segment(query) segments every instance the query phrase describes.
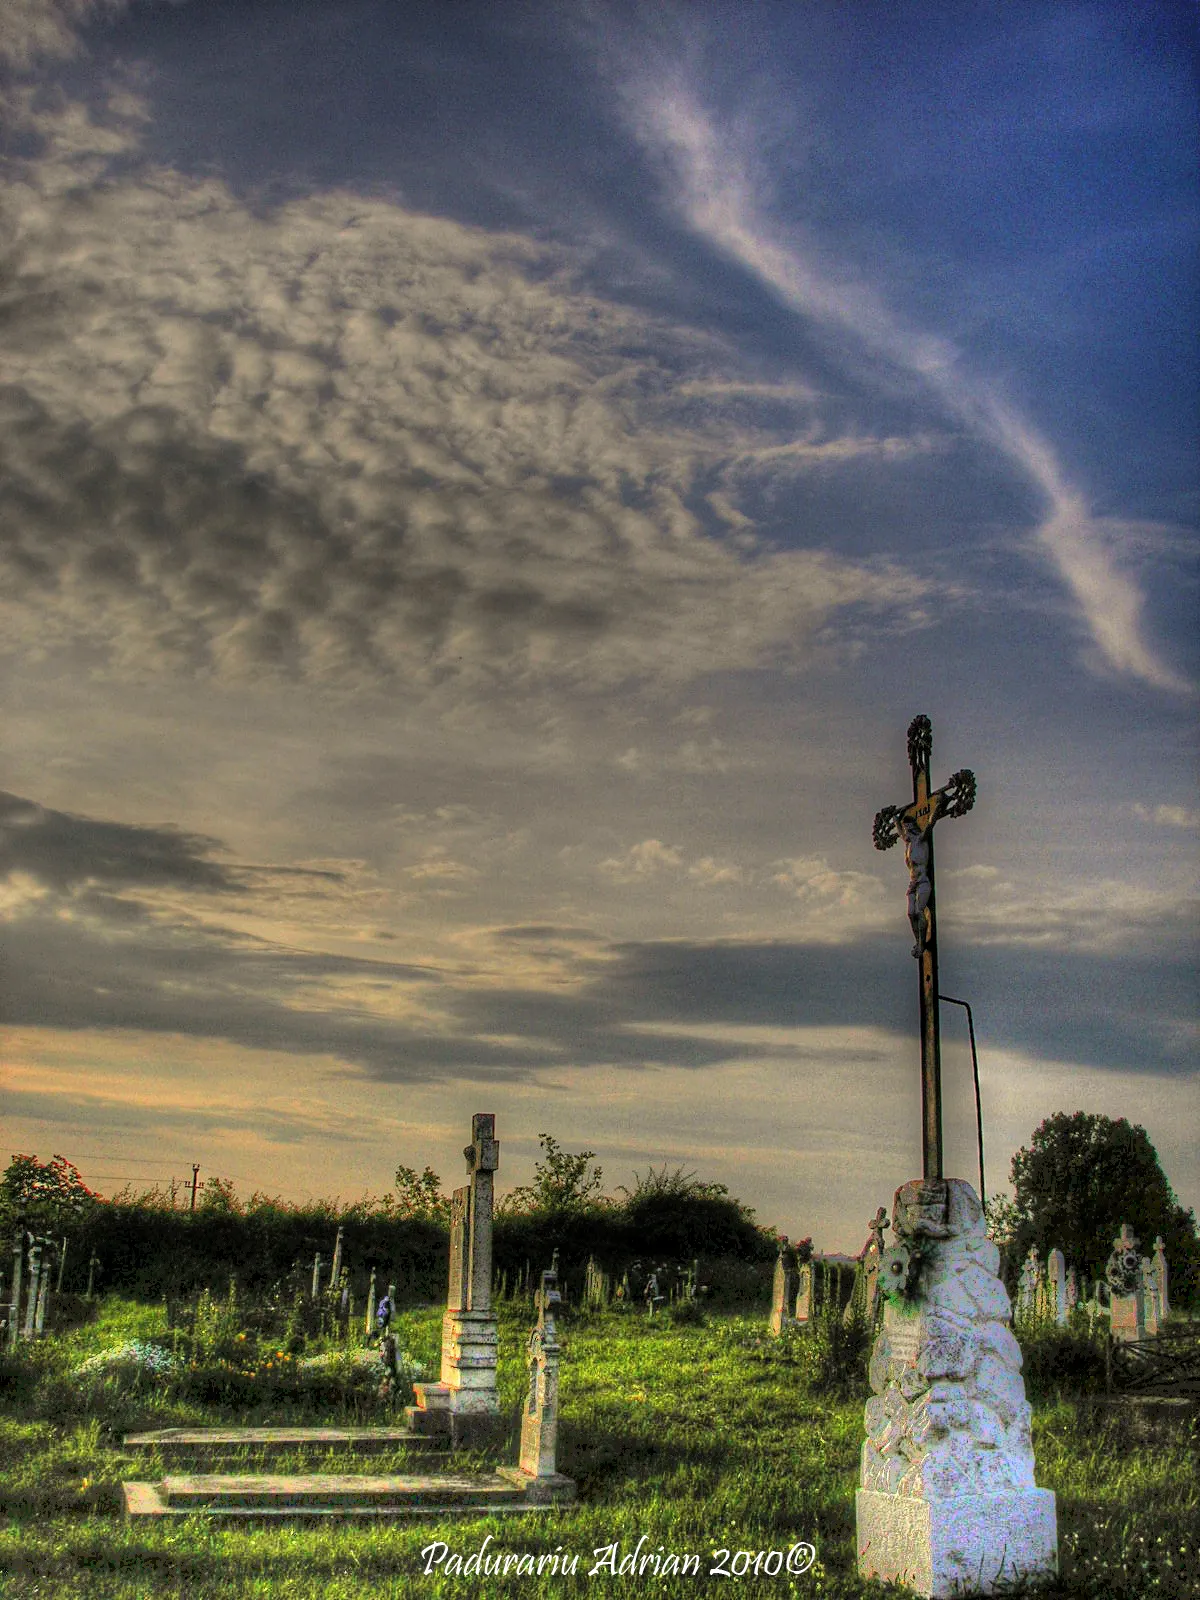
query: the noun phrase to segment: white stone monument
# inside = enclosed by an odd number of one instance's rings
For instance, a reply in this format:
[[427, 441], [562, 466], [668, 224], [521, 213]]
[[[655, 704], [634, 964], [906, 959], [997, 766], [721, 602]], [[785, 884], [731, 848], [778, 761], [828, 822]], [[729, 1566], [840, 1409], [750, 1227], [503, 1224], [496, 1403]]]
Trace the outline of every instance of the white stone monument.
[[859, 1573], [903, 1584], [924, 1597], [997, 1593], [1025, 1578], [1053, 1575], [1058, 1567], [1055, 1495], [1035, 1485], [1029, 1411], [1020, 1372], [1022, 1355], [1010, 1327], [1010, 1302], [998, 1275], [999, 1251], [987, 1237], [980, 1202], [968, 1183], [953, 1178], [908, 1182], [895, 1194], [892, 1246], [882, 1257], [880, 1275], [888, 1301], [869, 1367], [873, 1398], [867, 1402], [861, 1483], [856, 1499]]
[[1161, 1321], [1158, 1285], [1152, 1262], [1149, 1257], [1142, 1257], [1140, 1263], [1144, 1312], [1144, 1329], [1146, 1337], [1156, 1337], [1160, 1330]]
[[472, 1120], [472, 1143], [463, 1150], [471, 1180], [452, 1194], [448, 1306], [443, 1319], [440, 1382], [415, 1384], [416, 1405], [406, 1410], [411, 1428], [422, 1433], [448, 1433], [455, 1442], [480, 1442], [494, 1431], [499, 1412], [496, 1381], [497, 1330], [491, 1304], [494, 1175], [500, 1162], [494, 1114], [476, 1114]]
[[561, 1350], [557, 1340], [553, 1309], [561, 1300], [557, 1287], [557, 1272], [553, 1269], [543, 1273], [537, 1301], [538, 1319], [528, 1344], [529, 1388], [522, 1419], [519, 1458], [517, 1468], [500, 1468], [500, 1475], [524, 1488], [527, 1501], [534, 1504], [574, 1501], [576, 1493], [575, 1481], [557, 1472], [556, 1460], [558, 1409], [558, 1373]]

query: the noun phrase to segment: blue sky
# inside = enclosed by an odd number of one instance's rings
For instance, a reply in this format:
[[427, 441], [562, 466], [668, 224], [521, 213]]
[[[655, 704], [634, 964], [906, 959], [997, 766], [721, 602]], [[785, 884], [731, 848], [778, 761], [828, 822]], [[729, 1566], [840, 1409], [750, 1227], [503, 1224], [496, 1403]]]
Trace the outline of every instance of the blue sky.
[[[509, 1184], [528, 1180], [540, 1130], [597, 1152], [613, 1184], [664, 1161], [727, 1183], [769, 1222], [844, 1249], [920, 1161], [915, 1009], [901, 862], [870, 847], [873, 812], [907, 793], [904, 729], [917, 711], [933, 717], [935, 778], [973, 766], [980, 803], [937, 837], [943, 985], [976, 1006], [991, 1186], [1044, 1115], [1083, 1108], [1144, 1123], [1183, 1202], [1197, 1205], [1196, 944], [1197, 100], [1190, 5], [434, 5], [25, 0], [0, 22], [11, 239], [4, 266], [0, 515], [6, 702], [6, 1094], [12, 1149], [65, 1152], [100, 1183], [208, 1172], [293, 1195], [386, 1189], [398, 1161], [454, 1176], [469, 1113], [496, 1112]], [[946, 1019], [947, 1147], [952, 1170], [975, 1173], [967, 1063], [955, 1015]]]

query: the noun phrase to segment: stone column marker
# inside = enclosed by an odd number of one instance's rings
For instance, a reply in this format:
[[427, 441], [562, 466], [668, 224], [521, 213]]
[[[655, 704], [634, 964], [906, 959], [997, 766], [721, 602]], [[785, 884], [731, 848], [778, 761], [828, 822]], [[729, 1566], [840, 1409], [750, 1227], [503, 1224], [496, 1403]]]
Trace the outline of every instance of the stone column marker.
[[575, 1481], [557, 1472], [556, 1464], [558, 1409], [558, 1373], [561, 1351], [557, 1338], [553, 1310], [561, 1299], [557, 1286], [557, 1271], [549, 1270], [542, 1273], [541, 1287], [537, 1297], [538, 1319], [528, 1343], [530, 1384], [522, 1419], [519, 1460], [516, 1468], [500, 1468], [500, 1475], [524, 1489], [530, 1503], [574, 1501], [576, 1493]]
[[860, 1488], [856, 1498], [859, 1574], [898, 1582], [927, 1597], [999, 1593], [1023, 1578], [1054, 1574], [1058, 1565], [1055, 1496], [1035, 1486], [1030, 1416], [1020, 1372], [1022, 1355], [1010, 1327], [1010, 1304], [999, 1275], [999, 1249], [987, 1239], [980, 1201], [965, 1180], [911, 1181], [895, 1193], [892, 1245], [880, 1263], [886, 1298], [883, 1327], [872, 1352]]
[[463, 1150], [471, 1180], [452, 1194], [448, 1306], [443, 1318], [440, 1382], [415, 1384], [416, 1405], [406, 1410], [410, 1426], [418, 1432], [449, 1433], [453, 1441], [480, 1442], [496, 1431], [499, 1409], [496, 1381], [497, 1328], [491, 1308], [494, 1176], [499, 1164], [499, 1144], [495, 1137], [495, 1116], [477, 1113], [472, 1120], [472, 1142]]
[[798, 1282], [796, 1253], [785, 1235], [779, 1240], [779, 1247], [773, 1282], [772, 1308], [769, 1326], [773, 1336], [779, 1337], [785, 1328], [794, 1323]]
[[1050, 1301], [1056, 1324], [1065, 1325], [1067, 1318], [1067, 1291], [1065, 1258], [1062, 1251], [1056, 1247], [1050, 1251], [1047, 1262]]
[[1153, 1262], [1158, 1290], [1158, 1296], [1161, 1316], [1164, 1320], [1170, 1313], [1169, 1292], [1169, 1274], [1164, 1242], [1160, 1235], [1155, 1238]]

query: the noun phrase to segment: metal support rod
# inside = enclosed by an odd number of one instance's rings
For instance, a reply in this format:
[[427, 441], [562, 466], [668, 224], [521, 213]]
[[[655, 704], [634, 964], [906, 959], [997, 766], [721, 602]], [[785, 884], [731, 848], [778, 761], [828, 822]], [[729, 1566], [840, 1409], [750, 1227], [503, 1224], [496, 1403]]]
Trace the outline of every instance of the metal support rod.
[[197, 1189], [198, 1183], [199, 1164], [193, 1164], [192, 1172], [191, 1199], [190, 1209], [193, 1213], [196, 1208]]
[[986, 1203], [983, 1126], [977, 1053], [972, 1008], [968, 1002], [948, 996], [939, 992], [938, 1000], [961, 1006], [966, 1012], [967, 1016], [972, 1064], [976, 1112], [980, 1193], [981, 1204]]

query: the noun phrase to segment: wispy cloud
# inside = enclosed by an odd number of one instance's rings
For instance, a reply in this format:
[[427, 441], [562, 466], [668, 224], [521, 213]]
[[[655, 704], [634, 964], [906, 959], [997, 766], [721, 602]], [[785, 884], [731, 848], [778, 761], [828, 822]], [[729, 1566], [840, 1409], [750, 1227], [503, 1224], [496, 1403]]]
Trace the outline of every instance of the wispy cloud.
[[740, 263], [799, 316], [853, 338], [858, 348], [923, 385], [961, 425], [1016, 466], [1042, 499], [1036, 544], [1067, 587], [1088, 630], [1099, 664], [1162, 690], [1190, 692], [1192, 687], [1161, 658], [1146, 636], [1143, 596], [1136, 577], [1121, 564], [1123, 522], [1092, 513], [1085, 494], [1070, 482], [1051, 444], [991, 385], [966, 371], [951, 341], [907, 326], [888, 306], [881, 291], [845, 270], [834, 274], [802, 236], [773, 219], [757, 174], [761, 159], [744, 127], [717, 123], [683, 72], [657, 59], [653, 75], [634, 72], [624, 86], [635, 132], [668, 172], [670, 192], [688, 225], [726, 256]]

